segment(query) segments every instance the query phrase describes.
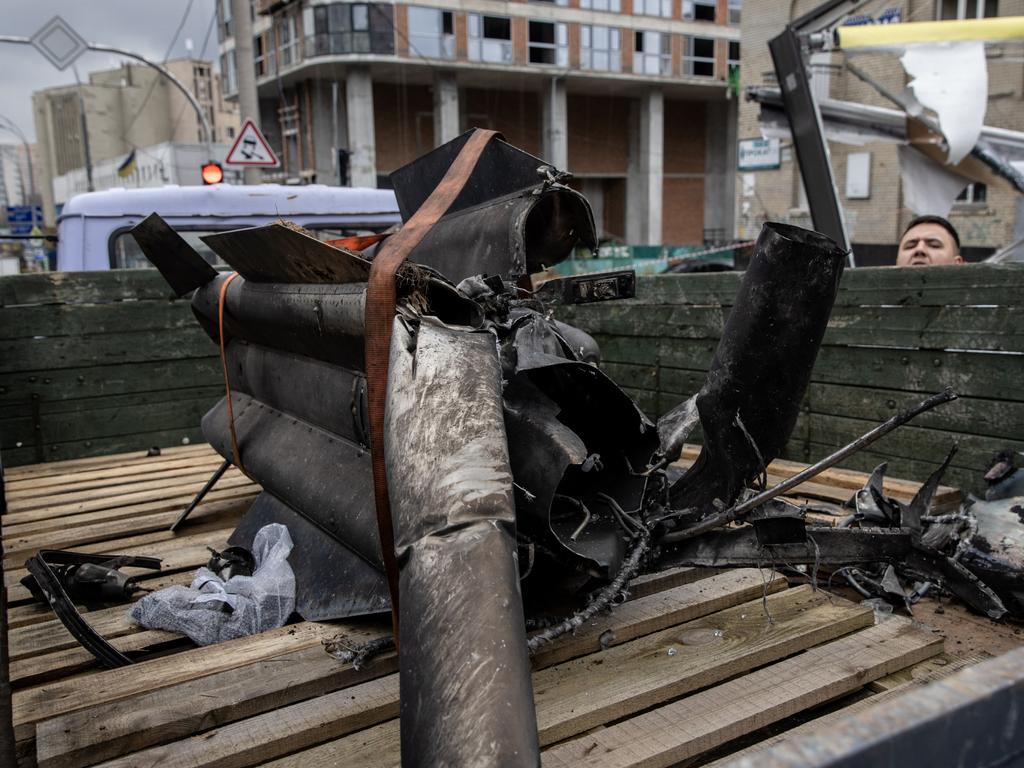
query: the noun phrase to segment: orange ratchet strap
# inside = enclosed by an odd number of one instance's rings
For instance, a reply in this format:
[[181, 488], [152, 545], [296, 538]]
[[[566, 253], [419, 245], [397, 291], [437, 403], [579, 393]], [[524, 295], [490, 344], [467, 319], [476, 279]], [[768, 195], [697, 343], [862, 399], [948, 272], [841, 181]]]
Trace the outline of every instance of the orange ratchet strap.
[[381, 233], [377, 234], [360, 236], [351, 236], [324, 241], [329, 245], [336, 247], [343, 248], [355, 252], [359, 252], [381, 241], [390, 236], [390, 233]]
[[391, 600], [393, 632], [397, 649], [399, 640], [399, 593], [398, 572], [384, 452], [384, 421], [392, 329], [396, 303], [396, 274], [401, 265], [437, 221], [444, 215], [463, 189], [488, 142], [498, 134], [491, 130], [475, 129], [433, 192], [404, 226], [387, 240], [373, 259], [368, 282], [365, 309], [365, 352], [369, 432], [378, 529]]
[[238, 276], [238, 272], [232, 272], [221, 285], [218, 300], [218, 329], [220, 353], [226, 391], [226, 397], [233, 462], [238, 469], [247, 475], [242, 463], [238, 444], [233, 410], [232, 395], [229, 377], [228, 366], [226, 358], [226, 346], [224, 328], [225, 301], [228, 286]]

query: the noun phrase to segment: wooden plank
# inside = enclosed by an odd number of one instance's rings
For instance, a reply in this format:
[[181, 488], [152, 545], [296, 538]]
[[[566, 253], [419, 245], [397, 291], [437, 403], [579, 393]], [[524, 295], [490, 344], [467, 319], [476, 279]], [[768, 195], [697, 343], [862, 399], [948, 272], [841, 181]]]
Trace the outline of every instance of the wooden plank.
[[[801, 587], [766, 598], [775, 620], [772, 624], [762, 615], [760, 602], [745, 604], [700, 620], [659, 632], [608, 650], [535, 673], [533, 680], [541, 745], [547, 745], [744, 672], [869, 625], [874, 618], [862, 608], [840, 601], [831, 605], [823, 595]], [[336, 765], [396, 766], [400, 758], [397, 720], [392, 720], [377, 726], [268, 763], [276, 768]]]
[[[101, 669], [101, 665], [90, 652], [79, 646], [52, 652], [15, 661], [11, 661], [9, 670], [11, 683], [17, 689], [51, 680], [66, 677], [78, 672]], [[118, 650], [130, 657], [139, 652], [148, 651], [175, 646], [192, 645], [191, 641], [178, 633], [159, 630], [141, 630], [110, 639], [110, 643]]]
[[[1024, 423], [1024, 402], [1018, 401], [963, 397], [916, 417], [913, 422], [914, 426], [989, 436], [1015, 438], [1020, 436], [1019, 425]], [[852, 386], [811, 382], [804, 403], [816, 412], [881, 422], [922, 400], [920, 393], [866, 386]]]
[[36, 371], [45, 372], [53, 369], [82, 367], [94, 365], [100, 360], [112, 363], [132, 363], [158, 360], [208, 357], [214, 348], [214, 342], [197, 325], [191, 328], [179, 329], [134, 331], [78, 337], [64, 337], [0, 340], [0, 373], [12, 373], [18, 371]]
[[[111, 479], [98, 487], [73, 483], [35, 491], [33, 495], [8, 494], [8, 514], [25, 517], [9, 517], [4, 520], [12, 525], [64, 515], [45, 514], [51, 506], [108, 498], [115, 499], [122, 495], [138, 492], [141, 487], [149, 491], [163, 490], [169, 495], [177, 495], [184, 491], [201, 488], [214, 471], [208, 467], [190, 467], [185, 473], [162, 472], [158, 474], [138, 476], [133, 480], [125, 479], [121, 481]], [[234, 467], [230, 467], [220, 479], [236, 481], [240, 478], [253, 483]], [[33, 513], [38, 517], [27, 517]]]
[[8, 308], [4, 313], [5, 320], [0, 326], [0, 339], [30, 338], [39, 335], [50, 337], [95, 335], [121, 332], [128, 326], [137, 331], [193, 327], [196, 323], [189, 299], [121, 301], [98, 304], [53, 304]]
[[657, 768], [671, 766], [744, 734], [860, 688], [866, 682], [941, 652], [942, 638], [914, 627], [909, 621], [891, 620], [819, 647], [638, 716], [552, 748], [543, 754], [543, 765], [550, 768], [587, 765], [593, 768], [629, 767]]
[[[20, 444], [33, 445], [40, 442], [46, 445], [89, 441], [96, 442], [104, 438], [180, 429], [186, 430], [198, 426], [204, 414], [223, 397], [223, 385], [176, 389], [127, 397], [91, 398], [81, 401], [63, 401], [57, 405], [63, 410], [53, 411], [41, 407], [38, 413], [29, 405], [17, 408], [20, 412], [12, 417], [0, 412], [0, 428], [4, 430], [1, 446], [5, 451]], [[12, 406], [2, 406], [0, 411], [11, 412]]]
[[[1016, 306], [1024, 283], [1024, 272], [1020, 265], [971, 264], [966, 270], [958, 265], [946, 267], [931, 267], [927, 270], [912, 268], [861, 268], [845, 271], [836, 303], [840, 306], [947, 306], [983, 305]], [[637, 291], [638, 301], [656, 304], [732, 304], [742, 275], [735, 273], [701, 275], [673, 275], [638, 278]]]
[[57, 476], [62, 477], [75, 473], [90, 472], [100, 470], [111, 470], [132, 469], [142, 465], [158, 466], [167, 461], [199, 456], [216, 456], [216, 452], [206, 442], [193, 445], [174, 447], [163, 450], [159, 456], [150, 456], [133, 451], [94, 457], [70, 459], [5, 469], [5, 481], [7, 485], [23, 480]]
[[[180, 515], [182, 506], [165, 512], [47, 531], [18, 537], [5, 553], [13, 560], [30, 557], [41, 549], [53, 548], [64, 549], [78, 548], [88, 544], [109, 542], [112, 538], [130, 533], [134, 535], [150, 532], [167, 531]], [[235, 525], [258, 495], [259, 491], [248, 484], [243, 488], [222, 491], [222, 495], [211, 499], [212, 494], [188, 517], [192, 525], [217, 521], [224, 525]]]
[[96, 397], [123, 396], [156, 392], [188, 386], [215, 385], [222, 376], [219, 357], [213, 349], [208, 356], [130, 363], [94, 362], [83, 367], [41, 371], [20, 370], [0, 375], [0, 404], [25, 403], [35, 398], [42, 403], [55, 404], [62, 401]]
[[[861, 345], [907, 347], [937, 350], [950, 348], [995, 351], [1024, 352], [1024, 309], [1017, 307], [965, 307], [837, 306], [833, 308], [824, 341], [826, 345]], [[641, 304], [625, 301], [606, 305], [595, 304], [563, 309], [559, 314], [559, 319], [582, 328], [588, 333], [632, 337], [661, 337], [696, 340], [720, 340], [729, 312], [729, 306], [659, 305]]]
[[337, 627], [303, 621], [256, 635], [141, 662], [134, 665], [42, 685], [14, 692], [13, 703], [16, 737], [20, 740], [30, 735], [34, 723], [59, 715], [88, 708], [106, 702], [121, 700], [145, 692], [210, 675], [255, 661], [273, 658], [301, 648], [318, 647], [322, 641], [336, 634]]
[[724, 768], [738, 759], [752, 757], [774, 745], [796, 736], [825, 729], [853, 715], [891, 699], [899, 697], [916, 688], [944, 678], [960, 670], [984, 660], [984, 656], [965, 658], [952, 657], [945, 653], [941, 653], [929, 659], [871, 682], [866, 688], [879, 692], [792, 728], [758, 741], [750, 746], [705, 764], [703, 768]]
[[139, 269], [80, 272], [58, 272], [18, 275], [0, 278], [0, 307], [7, 308], [20, 305], [45, 304], [85, 304], [127, 300], [169, 300], [173, 298], [173, 293], [156, 269]]
[[6, 495], [9, 509], [22, 510], [27, 508], [26, 504], [44, 495], [50, 495], [56, 498], [68, 494], [76, 494], [83, 491], [103, 488], [115, 489], [147, 482], [153, 478], [163, 479], [189, 477], [203, 472], [208, 476], [220, 465], [221, 457], [212, 456], [199, 459], [183, 459], [176, 462], [169, 462], [162, 470], [144, 469], [136, 471], [101, 470], [77, 480], [75, 475], [69, 475], [67, 480], [60, 478], [41, 478], [37, 480], [26, 480], [7, 484]]
[[[149, 490], [149, 483], [130, 486], [137, 490], [109, 494], [109, 496], [57, 503], [48, 507], [8, 513], [4, 522], [12, 526], [63, 517], [73, 524], [74, 518], [89, 513], [100, 513], [120, 507], [135, 506], [137, 512], [162, 510], [181, 503], [188, 504], [209, 476], [199, 475], [193, 482], [175, 483], [169, 487], [160, 487], [159, 482], [154, 480], [155, 489]], [[223, 487], [219, 481], [214, 491], [243, 488], [257, 488], [256, 484], [240, 473], [230, 479], [224, 478]], [[147, 504], [157, 504], [157, 507], [141, 507]]]
[[[247, 738], [261, 747], [265, 760], [283, 745], [293, 743], [288, 732], [297, 727], [294, 717], [284, 732], [274, 723], [281, 710], [270, 711], [315, 695], [330, 694], [352, 679], [348, 669], [318, 650], [313, 656], [303, 651], [293, 659], [281, 659], [271, 675], [255, 668], [239, 669], [120, 702], [100, 706], [39, 724], [39, 766], [70, 768], [84, 764], [83, 759], [95, 760], [134, 752], [184, 735], [269, 711], [259, 722], [199, 736], [187, 743], [177, 742], [133, 758], [144, 762], [150, 756], [171, 760], [170, 753], [208, 761], [236, 749], [236, 738]], [[764, 592], [761, 575], [753, 569], [723, 573], [630, 601], [616, 608], [610, 615], [595, 618], [574, 635], [563, 637], [533, 657], [536, 669], [600, 648], [602, 635], [609, 645], [621, 644], [642, 635], [748, 601]], [[300, 712], [313, 712], [314, 729], [303, 738], [324, 741], [335, 731], [319, 729], [348, 728], [337, 712], [327, 714], [335, 704], [346, 707], [356, 693], [348, 688], [336, 697], [301, 706]], [[678, 578], [693, 571], [674, 570], [661, 578]], [[786, 588], [781, 579], [769, 586], [769, 593]], [[397, 709], [397, 675], [391, 684]], [[380, 674], [393, 671], [394, 663], [387, 663]], [[191, 701], [190, 707], [182, 708], [181, 701]], [[655, 583], [648, 577], [641, 585]]]

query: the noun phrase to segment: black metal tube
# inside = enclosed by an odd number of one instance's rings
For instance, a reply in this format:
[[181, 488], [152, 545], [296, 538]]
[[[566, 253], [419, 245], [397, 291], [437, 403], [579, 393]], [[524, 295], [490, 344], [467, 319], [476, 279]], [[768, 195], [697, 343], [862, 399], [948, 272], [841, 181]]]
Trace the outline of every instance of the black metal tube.
[[728, 505], [783, 450], [795, 425], [803, 397], [828, 323], [844, 264], [845, 252], [823, 234], [784, 224], [768, 223], [762, 229], [749, 267], [744, 276], [696, 403], [704, 436], [704, 446], [694, 466], [670, 489], [673, 508], [696, 508], [701, 515], [711, 514], [722, 504]]

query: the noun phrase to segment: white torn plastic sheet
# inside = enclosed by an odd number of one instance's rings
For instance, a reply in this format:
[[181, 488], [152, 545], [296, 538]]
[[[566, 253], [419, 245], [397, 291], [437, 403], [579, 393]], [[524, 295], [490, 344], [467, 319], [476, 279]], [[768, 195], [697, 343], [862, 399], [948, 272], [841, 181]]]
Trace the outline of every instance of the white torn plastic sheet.
[[296, 589], [294, 573], [287, 559], [294, 545], [286, 526], [275, 523], [264, 526], [255, 535], [252, 550], [255, 566], [252, 576], [236, 575], [225, 581], [205, 567], [199, 569], [190, 587], [172, 586], [147, 595], [134, 605], [129, 616], [145, 628], [181, 632], [200, 645], [208, 645], [254, 634], [284, 625], [294, 610]]
[[[974, 147], [982, 131], [988, 98], [987, 71], [984, 44], [980, 41], [956, 41], [908, 46], [900, 59], [907, 73], [912, 79], [908, 86], [907, 96], [912, 95], [918, 106], [934, 111], [949, 148], [946, 163], [952, 165], [959, 163]], [[912, 110], [911, 115], [918, 116], [922, 112]]]
[[900, 145], [898, 149], [905, 204], [918, 215], [933, 215], [946, 216], [952, 208], [958, 195], [969, 184], [970, 180], [935, 162], [917, 150], [907, 145]]

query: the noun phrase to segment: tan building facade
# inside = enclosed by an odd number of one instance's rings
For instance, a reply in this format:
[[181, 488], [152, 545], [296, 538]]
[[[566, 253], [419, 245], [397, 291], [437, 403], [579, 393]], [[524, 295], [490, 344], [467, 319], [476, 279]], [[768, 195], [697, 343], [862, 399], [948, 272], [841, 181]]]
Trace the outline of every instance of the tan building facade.
[[[152, 68], [136, 64], [125, 64], [120, 68], [90, 73], [87, 84], [46, 89], [32, 94], [40, 159], [40, 177], [44, 208], [50, 210], [46, 220], [51, 223], [54, 208], [53, 179], [86, 167], [81, 115], [84, 107], [89, 145], [89, 158], [93, 165], [126, 158], [133, 150], [165, 143], [191, 145], [204, 143], [198, 115], [180, 90]], [[224, 98], [218, 74], [210, 61], [179, 59], [167, 62], [166, 67], [196, 98], [210, 123], [213, 143], [231, 143], [239, 129], [237, 106]]]
[[[457, 4], [419, 0], [378, 3], [261, 0], [256, 3], [252, 32], [262, 128], [283, 163], [281, 171], [264, 178], [294, 183], [349, 183], [359, 186], [387, 185], [387, 173], [473, 126], [497, 129], [512, 143], [574, 173], [576, 185], [588, 195], [604, 236], [628, 243], [693, 244], [730, 238], [733, 231], [736, 99], [727, 86], [729, 68], [738, 62], [741, 0], [559, 0], [555, 2], [488, 0], [463, 0]], [[219, 2], [221, 66], [230, 93], [237, 70], [229, 1]]]
[[[832, 166], [858, 264], [892, 264], [900, 235], [915, 214], [905, 205], [896, 144], [879, 142], [858, 146], [829, 142]], [[736, 185], [736, 233], [742, 237], [755, 236], [764, 220], [779, 220], [810, 227], [810, 218], [791, 144], [783, 140], [779, 169], [739, 172]], [[959, 231], [968, 258], [980, 258], [1023, 235], [1019, 193], [1004, 187], [973, 185], [948, 216]], [[743, 7], [741, 75], [742, 87], [777, 85], [767, 43], [789, 22], [820, 4], [820, 0], [797, 0], [791, 4], [768, 0], [746, 0]], [[984, 124], [1019, 131], [1024, 129], [1024, 67], [1021, 63], [1022, 42], [987, 46], [989, 100]], [[897, 14], [902, 21], [927, 21], [958, 17], [1024, 15], [1024, 0], [873, 0], [855, 13], [872, 21]], [[844, 67], [848, 53], [814, 53], [809, 64], [813, 90], [818, 98], [830, 98], [893, 109], [894, 105]], [[870, 77], [894, 93], [902, 92], [908, 80], [896, 54], [871, 52], [857, 55], [850, 60]], [[747, 101], [739, 107], [738, 139], [760, 138], [759, 104]], [[847, 185], [851, 168], [856, 168], [857, 184]]]

